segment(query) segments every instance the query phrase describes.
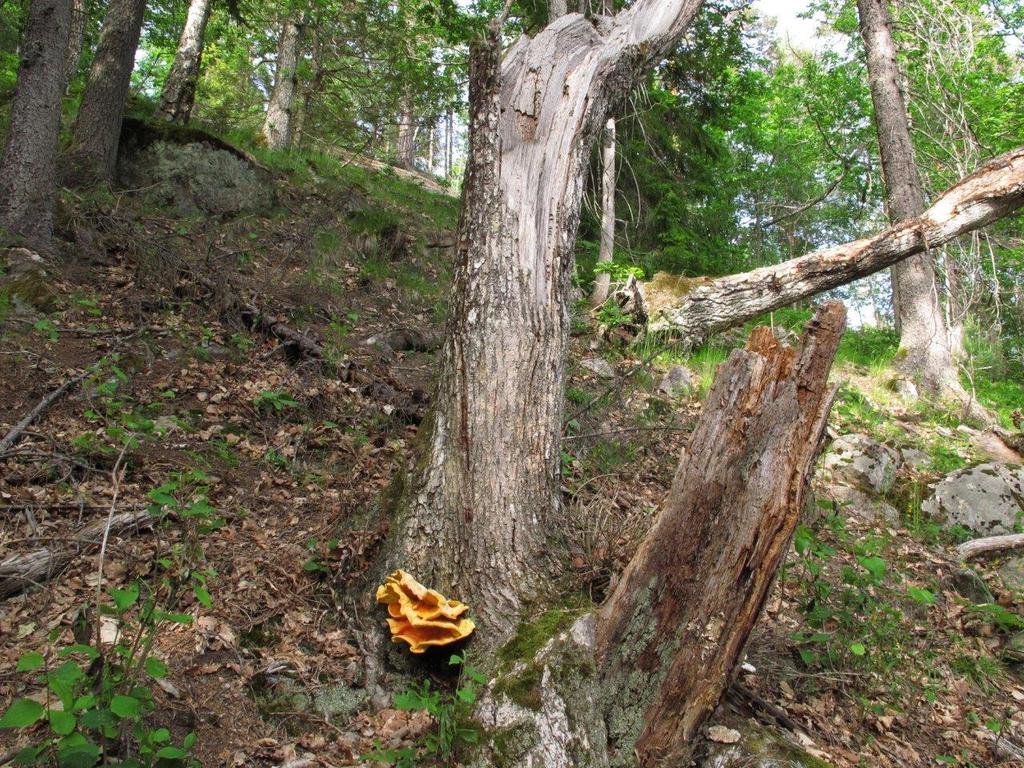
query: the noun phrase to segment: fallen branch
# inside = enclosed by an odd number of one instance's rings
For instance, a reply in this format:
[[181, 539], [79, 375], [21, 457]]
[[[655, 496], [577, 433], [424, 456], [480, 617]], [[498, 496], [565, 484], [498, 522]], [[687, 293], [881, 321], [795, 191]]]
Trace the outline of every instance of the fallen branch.
[[31, 586], [43, 583], [55, 576], [76, 557], [100, 546], [109, 525], [109, 535], [118, 535], [152, 525], [154, 519], [147, 510], [137, 510], [117, 514], [106, 520], [91, 524], [78, 533], [65, 548], [45, 547], [25, 553], [11, 555], [0, 561], [0, 599], [16, 594]]
[[1020, 549], [1024, 549], [1024, 534], [1008, 534], [977, 539], [963, 543], [957, 547], [956, 552], [958, 559], [966, 561], [975, 558], [1000, 552]]
[[750, 319], [870, 275], [914, 255], [936, 247], [1011, 214], [1024, 206], [1024, 146], [995, 158], [945, 191], [921, 216], [898, 223], [873, 236], [818, 251], [778, 264], [727, 277], [691, 279], [661, 274], [642, 286], [640, 299], [627, 295], [614, 297], [642, 325], [646, 319], [648, 332], [669, 332], [680, 337], [683, 344], [693, 346], [704, 342], [710, 334], [739, 325]]
[[37, 418], [68, 391], [87, 377], [91, 371], [87, 370], [68, 380], [47, 395], [20, 421], [0, 440], [0, 454], [4, 453], [12, 447], [22, 434], [33, 422]]
[[[427, 399], [426, 393], [416, 389], [409, 391], [399, 386], [392, 380], [374, 374], [353, 362], [348, 362], [338, 367], [337, 373], [341, 380], [359, 387], [361, 393], [366, 397], [380, 401], [391, 407], [394, 413], [406, 423], [419, 424], [425, 414]], [[276, 317], [268, 314], [251, 304], [238, 304], [237, 310], [248, 327], [278, 339], [284, 347], [287, 354], [294, 360], [307, 359], [322, 361], [325, 356], [325, 349], [320, 343], [308, 335], [292, 328]]]

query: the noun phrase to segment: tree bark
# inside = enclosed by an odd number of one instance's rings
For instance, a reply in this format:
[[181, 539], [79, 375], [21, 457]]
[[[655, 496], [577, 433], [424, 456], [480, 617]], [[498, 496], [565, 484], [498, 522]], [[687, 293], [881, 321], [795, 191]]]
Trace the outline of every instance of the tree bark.
[[[902, 90], [887, 0], [857, 0], [861, 33], [865, 44], [868, 74], [883, 173], [887, 190], [887, 210], [891, 222], [898, 223], [918, 216], [925, 210], [925, 202], [911, 141], [908, 115]], [[893, 298], [900, 337], [899, 367], [906, 373], [913, 376], [925, 390], [943, 397], [951, 397], [963, 402], [971, 400], [961, 386], [949, 345], [949, 338], [943, 313], [939, 303], [933, 258], [927, 250], [894, 264], [892, 271]]]
[[415, 145], [416, 121], [411, 93], [404, 97], [399, 119], [396, 145], [397, 143], [396, 161], [397, 165], [408, 170], [413, 170], [415, 161]]
[[1024, 534], [1008, 534], [999, 536], [987, 537], [966, 542], [956, 547], [956, 554], [959, 559], [964, 561], [979, 557], [996, 553], [1003, 553], [1014, 550], [1024, 549]]
[[69, 37], [66, 48], [65, 69], [65, 84], [70, 83], [78, 71], [84, 40], [84, 34], [88, 16], [85, 0], [72, 0], [72, 8]]
[[633, 309], [640, 323], [646, 322], [647, 332], [672, 332], [686, 345], [697, 346], [713, 333], [733, 327], [762, 314], [843, 285], [886, 268], [908, 257], [938, 246], [1010, 214], [1024, 206], [1024, 146], [993, 159], [940, 195], [922, 216], [892, 226], [874, 236], [814, 252], [779, 264], [728, 277], [691, 279], [660, 275], [631, 293], [630, 300], [640, 293], [640, 306]]
[[471, 56], [470, 146], [456, 249], [455, 283], [432, 415], [424, 429], [423, 456], [413, 472], [411, 485], [393, 530], [392, 565], [401, 565], [425, 582], [470, 603], [479, 621], [478, 643], [491, 649], [511, 634], [526, 604], [541, 601], [550, 590], [546, 537], [559, 512], [560, 445], [573, 254], [586, 162], [611, 98], [623, 96], [635, 79], [677, 41], [700, 5], [699, 0], [642, 0], [613, 19], [592, 20], [575, 13], [561, 17], [533, 39], [521, 38], [500, 63], [500, 30], [493, 24], [485, 42], [475, 44]]
[[27, 245], [34, 250], [49, 252], [51, 248], [57, 175], [57, 157], [62, 97], [65, 89], [64, 58], [71, 22], [71, 0], [32, 0], [21, 46], [22, 53], [6, 144], [0, 162], [0, 225], [13, 234], [23, 237]]
[[121, 125], [130, 85], [145, 7], [145, 0], [111, 0], [106, 11], [99, 44], [92, 64], [73, 133], [68, 159], [68, 180], [72, 185], [82, 186], [97, 183], [112, 183], [115, 173]]
[[186, 19], [173, 64], [164, 84], [157, 113], [160, 117], [171, 122], [185, 124], [189, 122], [195, 99], [195, 93], [198, 82], [206, 28], [210, 15], [212, 0], [191, 0]]
[[279, 41], [275, 79], [275, 84], [270, 97], [263, 129], [263, 133], [268, 147], [274, 150], [286, 150], [291, 146], [300, 49], [302, 44], [302, 27], [299, 23], [289, 20], [283, 23]]
[[[596, 644], [603, 684], [618, 693], [610, 703], [609, 740], [620, 757], [637, 752], [642, 766], [681, 765], [696, 730], [720, 700], [782, 562], [799, 519], [805, 493], [835, 391], [828, 384], [828, 375], [845, 324], [845, 309], [837, 301], [822, 309], [810, 326], [797, 353], [781, 344], [767, 327], [755, 330], [745, 351], [735, 350], [720, 372], [679, 466], [667, 503], [598, 617]], [[645, 712], [641, 724], [634, 718], [615, 716], [631, 709]]]
[[[602, 166], [602, 203], [600, 248], [597, 266], [612, 263], [614, 251], [615, 223], [615, 198], [616, 186], [615, 165], [616, 143], [616, 124], [614, 118], [609, 118], [606, 124], [603, 137]], [[595, 278], [595, 284], [590, 299], [590, 306], [597, 307], [603, 305], [607, 299], [612, 275], [607, 272], [599, 272]]]
[[[746, 350], [736, 350], [720, 368], [697, 425], [680, 460], [673, 486], [663, 509], [603, 608], [581, 619], [531, 657], [515, 661], [510, 671], [490, 685], [476, 714], [492, 736], [476, 766], [500, 764], [504, 766], [656, 767], [689, 765], [695, 735], [724, 695], [795, 531], [835, 390], [827, 380], [844, 325], [845, 309], [837, 302], [825, 306], [808, 326], [798, 351], [781, 345], [768, 328], [755, 329]], [[511, 759], [498, 734], [526, 733]]]

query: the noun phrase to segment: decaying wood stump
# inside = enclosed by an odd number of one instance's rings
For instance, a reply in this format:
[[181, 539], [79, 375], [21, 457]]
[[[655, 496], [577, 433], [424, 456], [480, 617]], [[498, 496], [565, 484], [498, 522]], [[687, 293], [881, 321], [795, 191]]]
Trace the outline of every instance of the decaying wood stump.
[[[605, 606], [495, 683], [481, 707], [481, 720], [502, 736], [491, 743], [505, 745], [505, 754], [488, 756], [503, 765], [607, 766], [685, 766], [695, 734], [723, 696], [795, 531], [835, 390], [827, 381], [844, 326], [846, 309], [838, 302], [821, 308], [795, 351], [779, 342], [767, 327], [755, 330], [745, 350], [736, 350], [721, 367], [698, 424], [683, 455], [665, 506]], [[509, 754], [510, 733], [517, 734], [514, 754]]]

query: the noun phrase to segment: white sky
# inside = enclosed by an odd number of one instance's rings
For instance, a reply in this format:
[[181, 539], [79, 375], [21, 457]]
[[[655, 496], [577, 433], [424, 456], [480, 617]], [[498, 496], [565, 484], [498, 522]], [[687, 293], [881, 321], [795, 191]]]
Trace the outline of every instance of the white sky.
[[796, 48], [818, 50], [822, 45], [823, 41], [817, 39], [815, 34], [817, 25], [813, 20], [800, 18], [796, 15], [806, 10], [807, 4], [806, 0], [754, 0], [752, 6], [761, 15], [767, 17], [775, 17], [777, 21], [776, 33], [783, 42], [788, 38], [790, 43]]

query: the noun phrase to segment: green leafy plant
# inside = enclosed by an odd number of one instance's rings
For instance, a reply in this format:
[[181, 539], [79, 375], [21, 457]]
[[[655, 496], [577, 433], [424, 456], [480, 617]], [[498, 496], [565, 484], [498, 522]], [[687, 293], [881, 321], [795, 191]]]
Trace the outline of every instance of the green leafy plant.
[[458, 682], [452, 692], [444, 692], [433, 687], [430, 680], [424, 680], [395, 695], [394, 704], [396, 709], [410, 711], [424, 710], [433, 717], [436, 724], [435, 731], [427, 735], [419, 747], [382, 750], [378, 747], [374, 752], [361, 756], [361, 761], [391, 764], [396, 768], [412, 768], [420, 758], [427, 757], [437, 760], [446, 765], [452, 765], [460, 746], [477, 742], [480, 733], [474, 728], [467, 725], [473, 704], [478, 700], [478, 686], [487, 683], [487, 676], [467, 663], [464, 655], [452, 654], [449, 660], [449, 666], [461, 666]]
[[[55, 765], [61, 768], [89, 768], [115, 758], [125, 768], [199, 766], [189, 754], [197, 739], [193, 732], [175, 745], [167, 728], [150, 726], [146, 717], [155, 711], [151, 682], [167, 676], [168, 666], [152, 651], [161, 628], [170, 624], [188, 624], [193, 615], [179, 611], [182, 596], [190, 592], [202, 607], [213, 605], [207, 582], [215, 573], [203, 566], [204, 554], [199, 537], [223, 523], [207, 500], [206, 475], [196, 470], [176, 475], [174, 479], [149, 492], [150, 514], [160, 519], [174, 518], [185, 535], [157, 560], [154, 580], [135, 580], [119, 588], [108, 588], [91, 618], [86, 613], [74, 628], [75, 643], [44, 652], [28, 652], [20, 658], [16, 671], [34, 674], [43, 688], [42, 696], [15, 699], [0, 719], [0, 728], [30, 731], [36, 742], [17, 754], [16, 765]], [[103, 616], [117, 629], [112, 643], [100, 637]], [[59, 626], [49, 638], [55, 643], [62, 630]], [[45, 722], [45, 733], [36, 735]]]
[[298, 407], [299, 403], [292, 398], [288, 393], [281, 390], [269, 390], [261, 392], [254, 397], [252, 402], [255, 408], [262, 411], [272, 411], [276, 413], [280, 413], [288, 409]]

